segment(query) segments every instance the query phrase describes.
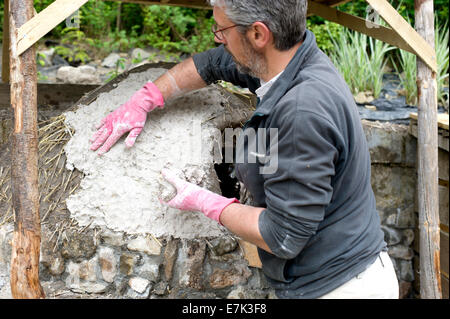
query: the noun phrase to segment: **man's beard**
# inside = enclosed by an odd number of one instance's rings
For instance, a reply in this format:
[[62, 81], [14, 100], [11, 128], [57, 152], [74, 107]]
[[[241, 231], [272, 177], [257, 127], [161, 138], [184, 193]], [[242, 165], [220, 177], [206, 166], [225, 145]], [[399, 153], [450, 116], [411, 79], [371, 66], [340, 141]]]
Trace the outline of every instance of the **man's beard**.
[[241, 39], [243, 49], [245, 62], [238, 61], [236, 57], [225, 47], [225, 49], [232, 57], [236, 65], [239, 72], [242, 73], [247, 74], [253, 77], [260, 78], [267, 73], [267, 64], [264, 55], [258, 52], [252, 48], [247, 38], [244, 35]]

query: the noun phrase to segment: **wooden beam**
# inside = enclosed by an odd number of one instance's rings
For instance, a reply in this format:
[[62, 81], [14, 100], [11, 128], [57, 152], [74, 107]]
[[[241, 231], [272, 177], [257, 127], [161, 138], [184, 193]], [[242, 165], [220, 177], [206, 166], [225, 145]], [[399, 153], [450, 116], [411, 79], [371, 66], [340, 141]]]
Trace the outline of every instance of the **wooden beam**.
[[72, 14], [89, 0], [56, 0], [46, 8], [27, 22], [27, 23], [20, 27], [18, 31], [18, 54], [21, 54], [49, 32]]
[[[437, 117], [438, 127], [444, 129], [448, 131], [449, 129], [449, 114], [441, 113], [442, 114], [437, 114]], [[413, 119], [418, 120], [418, 114], [416, 113], [410, 113], [410, 117]]]
[[12, 245], [10, 279], [12, 297], [17, 299], [44, 298], [45, 294], [39, 282], [39, 263], [41, 232], [39, 210], [38, 171], [38, 140], [37, 117], [36, 89], [37, 79], [36, 51], [33, 46], [21, 55], [18, 52], [18, 29], [34, 16], [33, 0], [14, 0], [9, 3], [10, 37], [10, 66], [11, 102], [14, 112], [14, 127], [11, 137], [11, 189], [15, 224]]
[[212, 9], [211, 7], [206, 0], [162, 0], [158, 1], [152, 0], [103, 0], [106, 1], [117, 1], [129, 3], [134, 3], [150, 5], [162, 5], [177, 6], [194, 8], [205, 9]]
[[436, 53], [435, 55], [434, 45], [431, 45], [421, 37], [397, 11], [385, 0], [366, 0], [371, 6], [402, 39], [410, 46], [418, 57], [435, 72], [437, 71]]
[[318, 3], [314, 1], [310, 1], [308, 5], [308, 14], [313, 14], [321, 17], [327, 20], [337, 23], [355, 31], [362, 33], [374, 38], [415, 54], [415, 52], [403, 38], [399, 36], [397, 32], [389, 28], [380, 25], [368, 20], [342, 12], [330, 7]]
[[[439, 179], [438, 170], [438, 136], [437, 113], [437, 89], [436, 72], [421, 59], [417, 59], [418, 116], [418, 192], [420, 248], [420, 294], [422, 299], [441, 299], [440, 248], [439, 195], [438, 184]], [[435, 37], [433, 0], [415, 0], [415, 26], [419, 35], [427, 44], [427, 50], [432, 49], [430, 55], [434, 56], [434, 45]]]
[[9, 83], [9, 0], [5, 0], [4, 4], [3, 29], [2, 55], [2, 82], [7, 83]]

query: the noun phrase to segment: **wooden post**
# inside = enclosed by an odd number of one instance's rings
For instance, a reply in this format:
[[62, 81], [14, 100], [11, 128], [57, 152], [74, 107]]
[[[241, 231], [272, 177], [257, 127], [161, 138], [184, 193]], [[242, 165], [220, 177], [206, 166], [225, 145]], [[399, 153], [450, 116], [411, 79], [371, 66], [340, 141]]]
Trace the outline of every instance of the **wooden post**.
[[[418, 192], [419, 214], [420, 248], [420, 293], [422, 299], [441, 299], [440, 262], [440, 238], [439, 215], [438, 176], [438, 138], [437, 115], [437, 89], [436, 74], [418, 57], [417, 65], [418, 109]], [[434, 48], [434, 19], [433, 0], [415, 0], [415, 27], [418, 33]]]
[[9, 0], [5, 0], [4, 5], [3, 37], [2, 46], [2, 82], [4, 83], [8, 83], [9, 81], [9, 26]]
[[11, 180], [12, 200], [15, 217], [15, 225], [12, 245], [11, 268], [11, 291], [13, 298], [44, 298], [45, 296], [39, 280], [40, 231], [38, 176], [38, 141], [37, 118], [37, 72], [35, 47], [33, 46], [26, 50], [22, 55], [18, 55], [18, 29], [34, 16], [33, 0], [15, 0], [10, 2], [9, 8], [10, 34], [10, 66], [11, 102], [14, 112], [14, 127], [11, 142]]

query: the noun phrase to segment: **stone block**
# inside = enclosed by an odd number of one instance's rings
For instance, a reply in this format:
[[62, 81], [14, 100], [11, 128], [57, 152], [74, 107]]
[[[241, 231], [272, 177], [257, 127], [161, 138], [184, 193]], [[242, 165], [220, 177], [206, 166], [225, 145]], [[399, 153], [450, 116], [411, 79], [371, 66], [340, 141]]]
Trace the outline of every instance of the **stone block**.
[[407, 208], [413, 211], [416, 186], [416, 181], [417, 181], [415, 168], [399, 167], [395, 166], [393, 167], [382, 165], [372, 165], [371, 170], [371, 180], [372, 186], [376, 199], [377, 209], [382, 210], [388, 209]]
[[227, 237], [222, 237], [216, 238], [210, 241], [211, 249], [216, 256], [222, 256], [235, 250], [237, 246], [238, 245], [237, 240], [230, 236], [225, 236]]
[[150, 281], [150, 282], [154, 282], [158, 281], [159, 277], [159, 270], [160, 266], [159, 262], [155, 262], [155, 261], [147, 257], [143, 257], [143, 265], [137, 269], [136, 270], [136, 274], [140, 277], [144, 278]]
[[248, 278], [252, 275], [251, 271], [249, 269], [246, 265], [242, 264], [235, 264], [230, 268], [225, 269], [227, 270], [217, 268], [213, 270], [212, 274], [209, 278], [209, 284], [211, 288], [216, 289], [220, 289], [232, 286], [246, 283]]
[[89, 260], [85, 260], [80, 263], [79, 266], [79, 274], [81, 279], [92, 282], [96, 282], [97, 278], [96, 274], [98, 269], [98, 259], [96, 255], [95, 257]]
[[397, 279], [405, 281], [410, 282], [414, 281], [415, 277], [414, 275], [413, 262], [411, 261], [399, 259], [393, 259], [394, 263], [395, 271], [396, 269]]
[[372, 163], [385, 164], [399, 164], [414, 167], [416, 162], [416, 141], [408, 132], [408, 126], [389, 123], [384, 123], [368, 121], [363, 120], [362, 122], [368, 145]]
[[183, 240], [181, 250], [178, 256], [177, 264], [179, 265], [179, 285], [183, 287], [188, 287], [196, 289], [202, 289], [204, 285], [203, 282], [203, 262], [205, 257], [206, 249], [206, 245], [205, 241], [201, 240]]
[[145, 292], [150, 283], [150, 281], [144, 278], [138, 277], [134, 277], [129, 279], [129, 286], [135, 291], [141, 294]]
[[108, 247], [101, 247], [100, 249], [99, 247], [98, 258], [101, 270], [102, 278], [107, 282], [112, 283], [117, 273], [117, 262], [114, 254], [114, 250]]
[[413, 243], [415, 238], [414, 234], [414, 230], [412, 229], [406, 229], [402, 231], [403, 236], [402, 237], [402, 241], [401, 241], [404, 246], [410, 247]]
[[234, 289], [230, 292], [226, 298], [227, 299], [266, 299], [268, 296], [268, 292], [258, 289], [250, 289], [247, 287], [240, 285]]
[[101, 234], [101, 239], [102, 243], [109, 245], [116, 246], [121, 246], [125, 244], [124, 235], [122, 232], [114, 232], [108, 229], [105, 229]]
[[96, 244], [94, 241], [94, 237], [90, 234], [85, 232], [81, 233], [75, 231], [70, 233], [68, 237], [69, 240], [64, 240], [61, 251], [63, 257], [67, 259], [72, 259], [78, 262], [82, 260], [91, 258], [95, 254], [96, 250]]
[[178, 250], [178, 246], [179, 240], [178, 240], [171, 238], [167, 243], [165, 248], [164, 255], [164, 272], [166, 280], [171, 280], [173, 275], [173, 270], [175, 263], [177, 255]]
[[411, 297], [412, 291], [412, 284], [413, 283], [401, 280], [399, 282], [399, 299], [407, 299]]
[[122, 274], [127, 275], [131, 275], [134, 271], [135, 266], [138, 260], [138, 256], [128, 253], [124, 253], [120, 256], [119, 265], [119, 269]]
[[56, 75], [56, 79], [64, 83], [79, 84], [100, 84], [101, 82], [99, 77], [95, 73], [95, 68], [90, 66], [84, 65], [79, 67], [65, 66], [60, 67], [57, 71]]
[[389, 256], [392, 258], [396, 258], [406, 260], [410, 260], [414, 257], [414, 253], [412, 249], [408, 247], [401, 245], [397, 245], [395, 246], [390, 246], [389, 249]]
[[127, 248], [132, 251], [142, 252], [147, 254], [150, 255], [160, 255], [161, 253], [161, 246], [154, 239], [149, 237], [150, 236], [144, 237], [140, 236], [128, 242]]
[[381, 228], [384, 233], [384, 239], [389, 247], [390, 246], [396, 245], [400, 243], [402, 239], [402, 232], [399, 230], [389, 227], [382, 225]]

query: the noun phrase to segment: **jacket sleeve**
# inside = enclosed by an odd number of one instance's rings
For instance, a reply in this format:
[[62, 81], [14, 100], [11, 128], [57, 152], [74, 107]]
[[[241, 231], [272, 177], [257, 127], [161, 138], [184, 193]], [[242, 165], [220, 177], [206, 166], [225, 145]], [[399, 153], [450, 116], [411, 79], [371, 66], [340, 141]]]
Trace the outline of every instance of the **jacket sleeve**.
[[270, 248], [275, 256], [284, 259], [292, 259], [298, 255], [311, 237], [315, 234], [319, 225], [324, 218], [325, 208], [330, 203], [333, 190], [331, 184], [332, 177], [335, 173], [335, 165], [338, 155], [338, 151], [335, 145], [335, 136], [337, 131], [331, 122], [321, 116], [308, 111], [297, 111], [295, 115], [284, 115], [278, 128], [278, 139], [277, 150], [271, 148], [270, 153], [278, 151], [278, 168], [275, 173], [263, 175], [266, 200], [266, 208], [259, 217], [259, 226], [262, 237]]
[[208, 85], [217, 81], [220, 80], [226, 81], [242, 87], [247, 88], [253, 93], [260, 85], [260, 80], [251, 76], [238, 72], [236, 65], [231, 56], [225, 49], [223, 44], [221, 46], [194, 55], [193, 60], [199, 74]]

